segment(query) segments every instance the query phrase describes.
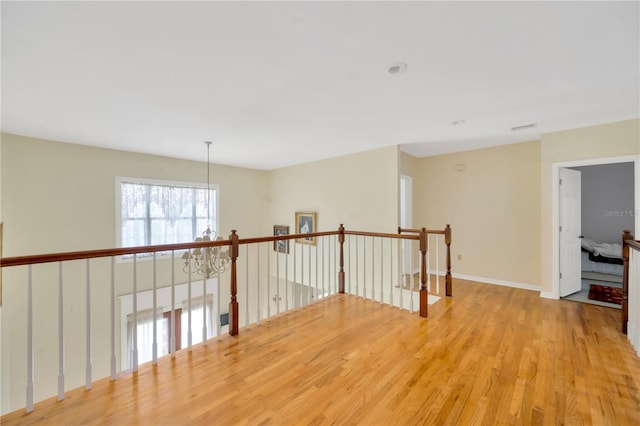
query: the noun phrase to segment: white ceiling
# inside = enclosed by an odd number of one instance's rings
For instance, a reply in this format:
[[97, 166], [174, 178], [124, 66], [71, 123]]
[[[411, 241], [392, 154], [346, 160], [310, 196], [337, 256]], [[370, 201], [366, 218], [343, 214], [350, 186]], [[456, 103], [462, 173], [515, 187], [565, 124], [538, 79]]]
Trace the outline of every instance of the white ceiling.
[[[203, 140], [213, 140], [213, 162], [262, 169], [270, 169], [397, 144], [416, 157], [535, 139], [547, 132], [639, 117], [640, 65], [639, 2], [114, 2], [2, 2], [1, 131], [48, 139], [203, 161], [207, 158]], [[394, 75], [387, 73], [388, 66], [397, 60], [408, 63], [408, 71]], [[538, 122], [535, 129], [512, 132], [511, 127]], [[464, 125], [450, 125], [457, 120], [466, 120]]]

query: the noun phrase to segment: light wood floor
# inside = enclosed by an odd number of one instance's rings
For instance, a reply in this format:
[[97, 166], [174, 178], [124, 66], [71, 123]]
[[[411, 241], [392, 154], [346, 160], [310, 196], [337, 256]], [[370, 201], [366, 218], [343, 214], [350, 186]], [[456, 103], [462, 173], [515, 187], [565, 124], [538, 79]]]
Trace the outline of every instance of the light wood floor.
[[24, 424], [205, 424], [209, 425], [258, 424], [296, 425], [311, 424], [361, 424], [365, 425], [444, 424], [555, 424], [640, 425], [640, 360], [619, 330], [620, 310], [572, 302], [541, 299], [536, 292], [455, 280], [453, 298], [442, 299], [430, 307], [429, 319], [352, 296], [338, 295], [244, 331], [237, 337], [224, 337], [179, 353], [175, 359], [163, 358], [157, 367], [143, 365], [138, 375], [96, 382], [92, 391], [72, 390], [64, 402], [47, 401], [37, 404], [33, 414], [11, 413], [0, 420], [3, 425]]

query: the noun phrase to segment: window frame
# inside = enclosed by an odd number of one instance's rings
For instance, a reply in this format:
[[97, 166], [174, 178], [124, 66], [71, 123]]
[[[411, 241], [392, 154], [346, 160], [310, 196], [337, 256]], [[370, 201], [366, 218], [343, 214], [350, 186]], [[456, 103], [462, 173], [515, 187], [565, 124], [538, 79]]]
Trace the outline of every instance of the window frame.
[[[219, 224], [219, 209], [220, 192], [219, 185], [213, 183], [209, 184], [205, 183], [143, 178], [132, 177], [116, 176], [115, 181], [115, 217], [116, 247], [120, 248], [124, 248], [122, 238], [122, 193], [121, 188], [123, 183], [157, 186], [164, 186], [184, 188], [204, 189], [212, 191], [214, 210], [211, 215], [213, 218], [211, 225], [218, 236]], [[145, 222], [145, 226], [150, 227], [152, 218], [147, 207]], [[118, 256], [118, 262], [129, 262], [133, 260], [133, 256]], [[170, 253], [158, 252], [156, 256], [161, 257], [170, 256]], [[149, 259], [153, 257], [150, 254], [145, 256], [138, 256], [138, 260]], [[196, 208], [194, 204], [194, 215], [192, 218], [197, 220], [195, 213]], [[180, 254], [185, 250], [179, 250], [175, 254]]]

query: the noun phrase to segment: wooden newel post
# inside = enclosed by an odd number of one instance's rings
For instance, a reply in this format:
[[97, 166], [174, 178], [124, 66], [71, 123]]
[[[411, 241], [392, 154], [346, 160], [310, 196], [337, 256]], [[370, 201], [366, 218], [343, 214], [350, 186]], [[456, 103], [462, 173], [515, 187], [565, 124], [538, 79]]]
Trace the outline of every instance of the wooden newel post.
[[419, 235], [420, 254], [421, 264], [420, 280], [421, 284], [419, 293], [420, 295], [420, 316], [426, 318], [428, 315], [428, 300], [427, 277], [426, 258], [426, 254], [428, 250], [428, 241], [426, 228], [422, 228]]
[[236, 263], [239, 253], [239, 238], [235, 230], [233, 230], [229, 238], [231, 242], [230, 252], [231, 264], [231, 279], [230, 286], [231, 300], [229, 306], [229, 335], [237, 335], [239, 332], [239, 309], [237, 299], [237, 268]]
[[624, 229], [622, 237], [622, 249], [623, 267], [622, 300], [622, 333], [627, 335], [628, 311], [628, 297], [629, 275], [629, 246], [625, 244], [625, 240], [633, 240], [633, 236], [630, 230]]
[[339, 279], [339, 286], [338, 293], [345, 293], [345, 284], [344, 261], [344, 246], [345, 236], [344, 231], [345, 229], [343, 225], [344, 224], [340, 224], [339, 231], [339, 236], [338, 240], [340, 245], [340, 262], [339, 266], [340, 268], [338, 277]]
[[445, 275], [446, 281], [446, 296], [452, 297], [452, 285], [451, 262], [451, 252], [450, 248], [452, 236], [452, 232], [451, 228], [449, 224], [447, 224], [445, 230], [446, 257], [446, 277]]

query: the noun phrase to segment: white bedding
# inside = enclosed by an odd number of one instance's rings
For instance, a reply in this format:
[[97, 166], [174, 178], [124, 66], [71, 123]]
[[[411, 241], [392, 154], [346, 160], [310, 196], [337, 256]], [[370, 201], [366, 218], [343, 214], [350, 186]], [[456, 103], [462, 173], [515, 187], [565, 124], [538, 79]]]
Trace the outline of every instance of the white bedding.
[[581, 241], [582, 248], [593, 253], [594, 255], [599, 256], [597, 255], [612, 258], [622, 258], [622, 248], [621, 244], [603, 243], [597, 243], [592, 240], [584, 237]]

